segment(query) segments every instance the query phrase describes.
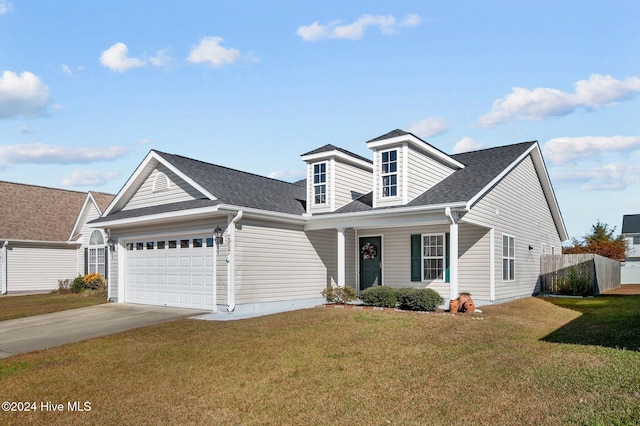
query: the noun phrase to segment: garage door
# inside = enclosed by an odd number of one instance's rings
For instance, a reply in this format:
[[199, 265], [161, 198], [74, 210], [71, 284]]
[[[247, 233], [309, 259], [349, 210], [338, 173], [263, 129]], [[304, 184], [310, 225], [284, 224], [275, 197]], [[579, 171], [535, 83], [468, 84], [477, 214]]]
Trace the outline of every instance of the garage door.
[[127, 241], [125, 245], [125, 302], [213, 310], [213, 239], [202, 236], [185, 236], [178, 238], [174, 237]]

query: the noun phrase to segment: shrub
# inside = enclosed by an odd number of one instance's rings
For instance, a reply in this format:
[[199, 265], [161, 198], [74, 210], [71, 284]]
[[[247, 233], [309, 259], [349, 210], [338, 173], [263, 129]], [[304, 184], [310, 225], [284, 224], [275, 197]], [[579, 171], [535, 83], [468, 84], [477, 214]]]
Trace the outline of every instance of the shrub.
[[62, 280], [58, 280], [58, 288], [57, 292], [60, 294], [64, 294], [72, 292], [71, 291], [71, 287], [73, 280], [69, 279], [63, 279], [65, 280], [60, 279]]
[[377, 286], [373, 287], [370, 287], [360, 292], [360, 300], [367, 305], [391, 308], [395, 307], [397, 303], [397, 291], [393, 288], [385, 286]]
[[403, 288], [397, 291], [397, 298], [400, 309], [416, 311], [434, 311], [445, 301], [435, 290], [431, 289]]
[[86, 289], [93, 290], [106, 290], [106, 280], [101, 274], [95, 273], [84, 275], [83, 280]]
[[73, 281], [71, 285], [71, 291], [74, 293], [79, 293], [85, 290], [86, 288], [85, 284], [81, 275], [78, 275]]
[[321, 294], [325, 297], [327, 302], [330, 303], [344, 304], [357, 299], [357, 294], [355, 288], [348, 286], [343, 287], [333, 287], [323, 290]]
[[566, 277], [554, 279], [553, 286], [553, 293], [564, 295], [585, 296], [591, 294], [590, 278], [587, 274], [578, 273], [575, 266], [571, 266]]

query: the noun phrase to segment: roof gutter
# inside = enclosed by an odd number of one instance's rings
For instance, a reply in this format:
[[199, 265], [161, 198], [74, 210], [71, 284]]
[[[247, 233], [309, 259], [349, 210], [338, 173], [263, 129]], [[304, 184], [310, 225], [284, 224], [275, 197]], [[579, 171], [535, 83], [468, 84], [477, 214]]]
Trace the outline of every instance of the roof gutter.
[[5, 240], [1, 250], [2, 255], [0, 260], [2, 263], [2, 272], [0, 278], [2, 285], [0, 290], [0, 294], [4, 295], [8, 293], [7, 284], [7, 276], [8, 278], [7, 269], [7, 249], [9, 242], [8, 240]]
[[228, 237], [229, 253], [227, 257], [227, 261], [228, 265], [227, 270], [228, 277], [227, 281], [228, 287], [228, 301], [227, 312], [233, 312], [235, 308], [235, 269], [235, 259], [236, 255], [234, 242], [235, 242], [236, 229], [235, 226], [242, 218], [244, 214], [243, 210], [238, 210], [235, 216], [229, 223], [228, 228]]

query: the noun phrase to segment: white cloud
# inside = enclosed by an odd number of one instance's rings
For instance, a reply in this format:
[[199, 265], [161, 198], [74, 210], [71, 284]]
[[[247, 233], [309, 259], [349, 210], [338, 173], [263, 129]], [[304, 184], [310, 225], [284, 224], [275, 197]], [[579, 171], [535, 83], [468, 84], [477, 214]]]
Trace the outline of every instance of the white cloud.
[[408, 131], [422, 138], [428, 138], [437, 136], [442, 134], [448, 131], [449, 127], [446, 123], [443, 117], [430, 117], [420, 121], [411, 123]]
[[117, 179], [121, 176], [118, 173], [109, 171], [90, 170], [82, 169], [77, 169], [72, 171], [72, 173], [61, 181], [61, 185], [65, 187], [86, 186], [90, 186], [94, 187], [103, 186], [111, 180]]
[[0, 163], [11, 164], [23, 163], [40, 164], [58, 164], [63, 165], [89, 163], [101, 161], [111, 161], [122, 157], [128, 152], [127, 148], [115, 146], [104, 148], [81, 148], [49, 145], [41, 143], [32, 143], [28, 144], [17, 144], [0, 146]]
[[20, 133], [23, 134], [33, 134], [34, 132], [33, 130], [25, 126], [21, 126], [20, 129]]
[[465, 137], [458, 142], [457, 142], [453, 149], [453, 153], [455, 154], [473, 151], [483, 148], [484, 144], [477, 142], [469, 137]]
[[128, 47], [123, 43], [120, 42], [113, 45], [103, 52], [100, 57], [100, 62], [106, 67], [114, 71], [122, 73], [131, 68], [146, 66], [146, 62], [138, 58], [128, 57]]
[[40, 116], [45, 114], [47, 106], [51, 100], [49, 94], [49, 88], [41, 81], [39, 77], [30, 72], [26, 71], [19, 74], [9, 71], [3, 71], [0, 81], [0, 118], [31, 117]]
[[519, 87], [513, 88], [511, 93], [503, 98], [494, 101], [492, 111], [480, 117], [477, 124], [482, 127], [491, 127], [512, 120], [539, 120], [550, 117], [567, 115], [579, 108], [595, 109], [621, 101], [627, 100], [640, 93], [640, 77], [631, 77], [623, 81], [618, 80], [609, 75], [591, 74], [588, 80], [580, 80], [574, 84], [575, 92], [569, 93], [551, 88], [538, 88], [531, 90]]
[[[193, 47], [189, 55], [187, 60], [192, 63], [207, 63], [214, 67], [219, 67], [231, 64], [239, 60], [242, 56], [239, 50], [234, 48], [226, 48], [221, 45], [223, 38], [219, 37], [203, 37], [197, 46]], [[250, 56], [246, 57], [253, 61], [257, 61], [257, 58]]]
[[290, 171], [278, 170], [272, 172], [267, 175], [269, 178], [281, 180], [289, 182], [295, 182], [305, 178], [306, 174], [306, 170], [292, 170]]
[[0, 0], [0, 15], [3, 15], [8, 13], [12, 10], [13, 6], [9, 1], [5, 0]]
[[578, 158], [599, 156], [605, 153], [610, 153], [614, 152], [627, 153], [636, 150], [640, 150], [640, 136], [586, 136], [584, 137], [564, 137], [551, 139], [543, 145], [543, 152], [546, 158], [552, 163], [566, 163]]
[[173, 59], [168, 53], [169, 47], [164, 49], [158, 50], [154, 56], [149, 57], [149, 61], [155, 66], [160, 67], [167, 67], [172, 63]]
[[298, 27], [296, 34], [306, 41], [317, 41], [323, 39], [345, 39], [356, 40], [362, 38], [367, 28], [372, 27], [376, 27], [385, 35], [391, 35], [396, 33], [399, 28], [406, 27], [414, 27], [420, 24], [421, 18], [416, 14], [407, 14], [401, 21], [397, 22], [395, 17], [390, 15], [363, 15], [354, 22], [349, 24], [341, 25], [341, 20], [335, 20], [323, 25], [315, 21], [311, 24], [306, 26], [303, 25]]
[[144, 138], [140, 140], [139, 139], [138, 144], [144, 145], [148, 144], [152, 142], [152, 139], [148, 138]]
[[620, 163], [611, 163], [600, 167], [592, 168], [585, 168], [583, 167], [557, 171], [553, 173], [553, 180], [561, 183], [577, 185], [579, 189], [587, 191], [611, 191], [622, 190], [632, 185], [640, 183], [640, 165], [632, 165]]

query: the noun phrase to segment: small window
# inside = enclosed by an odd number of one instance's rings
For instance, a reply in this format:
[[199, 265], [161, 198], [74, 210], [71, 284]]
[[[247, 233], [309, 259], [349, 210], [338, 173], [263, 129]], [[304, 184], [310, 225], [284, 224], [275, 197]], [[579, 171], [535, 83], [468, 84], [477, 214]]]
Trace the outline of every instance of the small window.
[[212, 238], [206, 238], [206, 247], [213, 247], [214, 243], [214, 239]]
[[189, 248], [189, 240], [187, 239], [188, 240], [182, 239], [184, 240], [180, 240], [180, 248]]
[[157, 241], [156, 246], [158, 250], [162, 250], [165, 249], [166, 243], [165, 241]]
[[633, 236], [633, 245], [640, 245], [640, 236]]
[[515, 237], [503, 234], [503, 242], [502, 261], [503, 277], [503, 281], [511, 281], [515, 280]]
[[154, 242], [147, 242], [146, 245], [146, 249], [149, 250], [154, 250], [155, 244]]
[[383, 197], [390, 197], [397, 196], [397, 152], [396, 150], [381, 152], [381, 155], [382, 196]]
[[194, 238], [193, 241], [193, 248], [200, 248], [203, 246], [203, 242], [202, 238]]
[[314, 173], [313, 177], [314, 185], [314, 204], [326, 204], [326, 163], [320, 163], [318, 164], [314, 164]]
[[144, 243], [142, 242], [137, 242], [136, 245], [136, 250], [143, 250], [144, 248]]
[[132, 243], [126, 243], [125, 247], [127, 251], [131, 251], [134, 250], [134, 244]]
[[168, 243], [169, 249], [173, 249], [177, 248], [177, 240], [169, 240]]

